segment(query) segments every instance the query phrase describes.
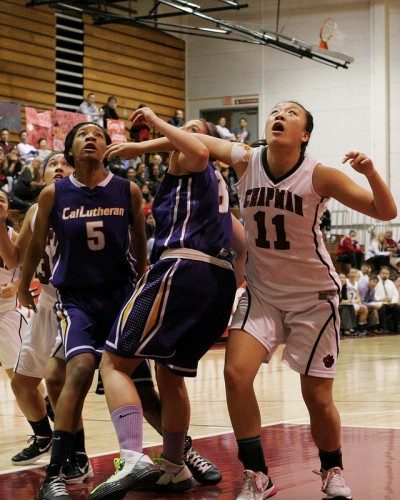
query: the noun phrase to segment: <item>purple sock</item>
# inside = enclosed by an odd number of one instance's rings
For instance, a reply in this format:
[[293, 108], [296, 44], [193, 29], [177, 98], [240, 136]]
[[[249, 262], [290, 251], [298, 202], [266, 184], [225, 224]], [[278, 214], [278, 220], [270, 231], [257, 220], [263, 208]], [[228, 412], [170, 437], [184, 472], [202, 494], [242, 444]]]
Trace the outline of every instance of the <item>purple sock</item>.
[[139, 452], [143, 452], [143, 412], [142, 407], [134, 405], [127, 405], [119, 408], [111, 413], [111, 417], [117, 436], [120, 447], [122, 449], [130, 450]]
[[183, 460], [184, 448], [187, 432], [170, 432], [163, 429], [162, 433], [163, 439], [163, 450], [162, 455], [168, 460], [176, 464], [181, 464]]

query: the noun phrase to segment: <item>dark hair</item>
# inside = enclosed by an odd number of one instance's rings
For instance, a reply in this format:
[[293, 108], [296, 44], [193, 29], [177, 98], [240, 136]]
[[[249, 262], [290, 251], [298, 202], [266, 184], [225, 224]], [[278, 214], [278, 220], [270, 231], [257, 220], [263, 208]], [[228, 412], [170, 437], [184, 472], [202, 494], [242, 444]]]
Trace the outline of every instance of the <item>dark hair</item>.
[[[66, 137], [65, 142], [64, 156], [66, 160], [70, 165], [74, 167], [74, 159], [72, 154], [70, 154], [72, 149], [73, 141], [78, 130], [84, 126], [89, 125], [93, 125], [100, 129], [104, 133], [107, 145], [111, 144], [111, 138], [107, 131], [101, 126], [94, 122], [81, 122], [73, 127], [68, 133]], [[104, 160], [104, 165], [107, 166], [107, 162], [108, 161]]]
[[7, 128], [2, 128], [0, 131], [0, 133], [4, 131], [10, 132], [9, 131], [9, 129]]
[[216, 125], [201, 118], [198, 118], [198, 120], [202, 122], [206, 127], [207, 131], [207, 135], [218, 138], [221, 138], [221, 136], [216, 126]]
[[303, 109], [306, 115], [306, 125], [305, 129], [309, 134], [309, 139], [305, 142], [302, 143], [301, 148], [301, 154], [304, 155], [307, 147], [314, 127], [313, 118], [312, 114], [302, 105], [296, 101], [287, 101], [287, 102], [298, 105], [299, 107]]
[[379, 281], [379, 277], [375, 274], [371, 274], [373, 275], [370, 275], [369, 280], [370, 281], [374, 280]]
[[107, 100], [107, 102], [111, 102], [109, 101], [113, 100], [117, 101], [117, 98], [114, 96], [110, 96]]
[[20, 138], [23, 133], [27, 133], [27, 130], [24, 129], [19, 132], [19, 136]]

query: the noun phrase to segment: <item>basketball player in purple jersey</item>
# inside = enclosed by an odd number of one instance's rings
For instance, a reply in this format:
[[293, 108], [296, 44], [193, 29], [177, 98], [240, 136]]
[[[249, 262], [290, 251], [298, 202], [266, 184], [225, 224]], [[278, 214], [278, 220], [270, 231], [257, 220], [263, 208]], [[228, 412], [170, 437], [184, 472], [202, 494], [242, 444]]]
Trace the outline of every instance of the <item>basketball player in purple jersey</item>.
[[[66, 364], [66, 379], [56, 407], [51, 460], [38, 498], [49, 500], [70, 498], [66, 489], [62, 469], [66, 464], [70, 450], [78, 425], [84, 401], [91, 384], [98, 356], [108, 336], [115, 318], [133, 287], [134, 280], [143, 273], [146, 263], [146, 243], [140, 190], [132, 183], [107, 172], [102, 159], [107, 146], [111, 141], [109, 135], [98, 125], [90, 122], [77, 125], [67, 135], [64, 154], [68, 162], [76, 168], [74, 174], [44, 189], [40, 196], [34, 231], [25, 256], [19, 296], [24, 306], [35, 310], [35, 304], [29, 289], [30, 281], [44, 251], [49, 227], [53, 228], [58, 240], [57, 256], [51, 281], [58, 291], [58, 301], [55, 308], [64, 345]], [[158, 468], [154, 467], [147, 473], [156, 480], [159, 476]]]
[[340, 424], [340, 416], [333, 402], [332, 389], [339, 350], [338, 294], [340, 283], [324, 243], [319, 226], [327, 201], [332, 197], [352, 209], [379, 220], [389, 220], [396, 217], [397, 209], [391, 193], [375, 169], [372, 160], [358, 151], [349, 151], [342, 161], [349, 162], [354, 170], [366, 176], [371, 191], [364, 189], [339, 170], [326, 167], [304, 154], [313, 128], [313, 116], [300, 104], [290, 101], [280, 103], [273, 108], [266, 122], [266, 146], [254, 148], [201, 135], [196, 136], [209, 150], [212, 156], [234, 167], [238, 177], [237, 189], [240, 200], [241, 214], [244, 220], [248, 253], [246, 268], [247, 292], [242, 296], [230, 328], [226, 356], [225, 376], [228, 407], [239, 450], [239, 457], [244, 466], [244, 486], [237, 500], [269, 498], [277, 491], [269, 477], [261, 443], [261, 418], [253, 386], [254, 379], [261, 364], [269, 361], [279, 345], [286, 343], [282, 358], [283, 362], [300, 374], [302, 394], [310, 415], [311, 433], [319, 452], [321, 463], [322, 491], [330, 498], [352, 498], [352, 494], [343, 477]]
[[[236, 289], [235, 279], [231, 259], [232, 221], [228, 203], [228, 193], [222, 177], [209, 162], [207, 149], [189, 133], [168, 124], [159, 118], [149, 108], [142, 108], [132, 115], [134, 125], [145, 124], [165, 135], [173, 145], [171, 164], [153, 202], [153, 211], [156, 221], [156, 236], [151, 258], [152, 266], [138, 284], [133, 295], [123, 308], [106, 343], [101, 365], [101, 369], [107, 401], [120, 446], [121, 458], [117, 461], [115, 474], [92, 491], [90, 499], [110, 498], [117, 493], [120, 499], [128, 490], [142, 486], [142, 427], [143, 415], [138, 394], [128, 376], [143, 358], [150, 358], [156, 361], [156, 371], [162, 406], [163, 453], [160, 467], [161, 476], [154, 488], [162, 490], [183, 492], [193, 488], [195, 482], [183, 460], [184, 445], [190, 417], [190, 407], [183, 376], [196, 376], [198, 361], [222, 334], [228, 322]], [[142, 147], [144, 152], [150, 151], [146, 143], [129, 144], [125, 150], [132, 148], [140, 154]], [[200, 132], [208, 133], [206, 123], [196, 119]], [[235, 233], [240, 231], [235, 224]]]

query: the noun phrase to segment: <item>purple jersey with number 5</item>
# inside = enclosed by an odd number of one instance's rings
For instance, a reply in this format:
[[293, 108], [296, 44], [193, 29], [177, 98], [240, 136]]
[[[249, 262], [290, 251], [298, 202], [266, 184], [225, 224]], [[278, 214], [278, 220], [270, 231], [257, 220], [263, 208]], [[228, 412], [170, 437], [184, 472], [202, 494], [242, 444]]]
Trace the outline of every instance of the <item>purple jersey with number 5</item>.
[[232, 234], [232, 226], [227, 188], [222, 176], [218, 170], [210, 162], [206, 169], [201, 172], [188, 175], [177, 176], [166, 173], [154, 200], [152, 208], [156, 223], [156, 234], [151, 259], [152, 264], [157, 261], [165, 249], [172, 249], [187, 248], [196, 250], [215, 257], [230, 258], [230, 249]]
[[133, 281], [136, 275], [135, 262], [130, 249], [130, 228], [132, 221], [130, 182], [110, 173], [103, 182], [92, 189], [79, 183], [72, 175], [55, 183], [55, 201], [49, 217], [50, 225], [56, 233], [58, 242], [57, 256], [54, 265], [53, 275], [51, 281], [56, 288], [70, 287], [75, 288], [91, 288], [104, 285], [126, 284]]

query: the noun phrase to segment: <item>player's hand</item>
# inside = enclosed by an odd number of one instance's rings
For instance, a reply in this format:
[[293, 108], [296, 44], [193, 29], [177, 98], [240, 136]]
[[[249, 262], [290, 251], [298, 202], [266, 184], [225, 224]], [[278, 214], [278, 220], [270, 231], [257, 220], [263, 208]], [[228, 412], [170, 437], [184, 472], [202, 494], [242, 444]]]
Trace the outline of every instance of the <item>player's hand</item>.
[[129, 119], [132, 123], [132, 125], [138, 126], [141, 125], [147, 125], [150, 129], [155, 128], [157, 123], [160, 119], [149, 107], [144, 107], [137, 110], [131, 115]]
[[347, 153], [344, 157], [342, 161], [343, 164], [349, 161], [352, 168], [358, 172], [368, 177], [370, 175], [374, 173], [375, 169], [372, 160], [364, 154], [358, 151], [354, 151], [352, 150]]
[[21, 304], [28, 309], [37, 312], [35, 301], [36, 297], [37, 299], [39, 295], [40, 294], [36, 293], [38, 289], [37, 288], [27, 289], [20, 287], [19, 286], [18, 293], [18, 298]]
[[127, 160], [135, 158], [140, 154], [140, 148], [139, 143], [116, 143], [108, 146], [103, 158], [110, 159], [116, 156], [119, 156]]

